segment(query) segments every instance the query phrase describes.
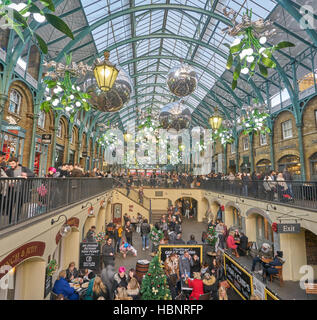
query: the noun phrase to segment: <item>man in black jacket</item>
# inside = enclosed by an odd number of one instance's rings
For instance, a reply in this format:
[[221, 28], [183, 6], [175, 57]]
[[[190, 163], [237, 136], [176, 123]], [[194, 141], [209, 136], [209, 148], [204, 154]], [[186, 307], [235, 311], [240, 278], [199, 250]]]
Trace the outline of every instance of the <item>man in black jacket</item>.
[[[13, 220], [18, 221], [20, 216], [23, 203], [29, 202], [32, 181], [26, 181], [26, 179], [30, 177], [31, 178], [36, 176], [30, 169], [19, 164], [19, 160], [15, 157], [11, 157], [8, 162], [10, 168], [6, 170], [6, 175], [10, 178], [25, 178], [25, 180], [15, 182], [9, 187], [8, 192], [8, 199], [10, 199], [10, 203], [8, 203], [9, 223]], [[14, 213], [14, 205], [16, 206], [15, 209], [16, 211]]]
[[115, 266], [115, 251], [112, 245], [112, 238], [108, 238], [105, 245], [103, 246], [102, 251], [104, 267], [105, 268], [109, 265]]
[[240, 256], [242, 256], [246, 255], [248, 243], [248, 237], [243, 233], [241, 233], [240, 240], [240, 244], [238, 246], [237, 250]]
[[91, 227], [88, 231], [86, 235], [86, 241], [89, 242], [96, 242], [95, 236], [95, 232], [96, 228], [95, 226], [91, 226]]
[[149, 224], [147, 219], [144, 219], [144, 221], [141, 225], [141, 229], [142, 243], [142, 250], [149, 249], [149, 234], [151, 230], [151, 228]]

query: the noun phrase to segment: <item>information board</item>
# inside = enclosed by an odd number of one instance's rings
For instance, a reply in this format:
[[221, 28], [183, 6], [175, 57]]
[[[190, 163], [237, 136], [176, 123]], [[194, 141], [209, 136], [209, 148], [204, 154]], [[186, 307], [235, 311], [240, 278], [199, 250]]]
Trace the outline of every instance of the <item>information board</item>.
[[187, 250], [192, 257], [196, 254], [198, 255], [200, 263], [202, 263], [203, 253], [203, 246], [201, 245], [160, 245], [159, 248], [159, 256], [162, 263], [166, 260], [167, 257], [173, 253], [175, 253], [181, 257], [184, 253]]
[[227, 279], [230, 284], [244, 300], [249, 300], [251, 295], [253, 294], [253, 290], [252, 275], [251, 275], [241, 266], [231, 258], [228, 255], [224, 254], [224, 262], [225, 274]]
[[99, 270], [100, 268], [100, 247], [99, 243], [89, 242], [82, 242], [84, 243], [80, 243], [80, 256], [79, 269], [85, 269], [87, 268], [91, 270]]

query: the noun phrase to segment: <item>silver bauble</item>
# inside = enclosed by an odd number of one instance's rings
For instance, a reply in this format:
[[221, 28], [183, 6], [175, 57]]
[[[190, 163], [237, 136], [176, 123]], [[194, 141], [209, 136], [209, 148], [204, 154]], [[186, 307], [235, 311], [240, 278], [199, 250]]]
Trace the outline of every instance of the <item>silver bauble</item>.
[[169, 104], [162, 108], [161, 112], [159, 117], [160, 125], [163, 129], [174, 129], [178, 131], [189, 128], [191, 121], [191, 113], [189, 109], [184, 106], [182, 102], [175, 102]]
[[112, 88], [108, 91], [103, 91], [98, 88], [97, 84], [90, 85], [87, 89], [87, 93], [92, 96], [90, 100], [89, 98], [89, 102], [99, 110], [103, 112], [116, 112], [123, 108], [125, 104], [129, 102], [131, 96], [132, 90], [133, 92], [131, 81], [129, 76], [121, 69], [115, 82]]
[[187, 64], [182, 64], [172, 69], [171, 69], [167, 76], [167, 84], [171, 92], [175, 95], [179, 97], [184, 97], [189, 95], [195, 91], [197, 87], [198, 83], [198, 79], [196, 71], [192, 67]]

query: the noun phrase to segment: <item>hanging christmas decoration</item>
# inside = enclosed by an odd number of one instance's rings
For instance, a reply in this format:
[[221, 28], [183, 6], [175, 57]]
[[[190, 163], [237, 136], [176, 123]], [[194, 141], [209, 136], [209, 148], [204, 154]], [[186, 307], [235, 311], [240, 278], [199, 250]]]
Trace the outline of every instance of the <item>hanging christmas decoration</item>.
[[157, 255], [153, 257], [150, 263], [148, 272], [147, 272], [142, 281], [141, 288], [142, 300], [171, 300], [171, 296], [167, 281], [167, 278], [163, 270], [160, 266], [160, 261]]
[[0, 17], [1, 29], [7, 29], [5, 28], [13, 29], [23, 42], [25, 40], [23, 35], [24, 31], [28, 30], [30, 34], [37, 42], [39, 48], [44, 54], [48, 54], [48, 48], [46, 43], [40, 35], [34, 31], [37, 29], [33, 28], [29, 18], [32, 17], [37, 23], [42, 23], [46, 22], [70, 38], [74, 40], [74, 35], [66, 23], [62, 19], [57, 16], [52, 14], [55, 10], [54, 2], [51, 0], [38, 0], [46, 10], [44, 11], [37, 6], [34, 1], [29, 0], [24, 3], [16, 3], [10, 0], [2, 0], [0, 3]]
[[171, 103], [162, 108], [159, 118], [160, 124], [163, 129], [174, 129], [178, 131], [189, 128], [191, 123], [191, 113], [189, 109], [185, 107], [184, 102], [183, 100], [177, 102]]
[[[71, 68], [72, 64], [72, 54], [68, 55], [65, 55], [66, 65], [60, 72], [49, 73], [49, 79], [45, 79], [44, 82], [50, 90], [50, 95], [46, 97], [46, 101], [42, 102], [40, 109], [46, 112], [53, 110], [57, 111], [60, 110], [70, 114], [70, 121], [73, 122], [75, 116], [78, 112], [82, 110], [89, 111], [91, 107], [88, 102], [88, 99], [90, 99], [90, 95], [86, 93], [81, 92], [81, 88], [72, 83], [72, 77]], [[55, 68], [60, 68], [57, 64]], [[54, 78], [52, 77], [54, 74]]]
[[184, 97], [189, 95], [195, 91], [197, 87], [198, 83], [198, 77], [196, 72], [192, 67], [187, 64], [184, 64], [181, 60], [181, 64], [171, 69], [167, 76], [167, 84], [170, 91], [178, 97]]
[[276, 64], [272, 59], [274, 51], [281, 49], [296, 46], [292, 43], [287, 41], [283, 41], [273, 46], [265, 46], [267, 39], [276, 33], [276, 31], [273, 27], [273, 21], [260, 19], [252, 23], [252, 9], [248, 10], [243, 14], [241, 23], [237, 23], [236, 19], [238, 15], [238, 13], [231, 9], [227, 12], [227, 8], [224, 8], [224, 15], [232, 20], [233, 26], [222, 30], [235, 38], [231, 45], [225, 44], [229, 49], [229, 54], [226, 67], [229, 71], [235, 63], [235, 69], [233, 74], [232, 89], [234, 90], [237, 86], [237, 82], [241, 74], [247, 75], [248, 73], [251, 78], [255, 74], [255, 70], [257, 65], [261, 74], [266, 77], [268, 76], [268, 69], [272, 68], [272, 69], [276, 68]]
[[220, 140], [222, 145], [224, 145], [232, 143], [234, 141], [232, 129], [226, 128], [222, 126], [217, 130], [213, 131], [213, 141]]
[[131, 95], [133, 91], [132, 83], [130, 78], [128, 74], [121, 68], [114, 84], [110, 90], [106, 91], [101, 90], [96, 83], [94, 83], [88, 87], [86, 92], [91, 96], [89, 102], [95, 107], [99, 110], [103, 112], [116, 112], [122, 109], [130, 100]]

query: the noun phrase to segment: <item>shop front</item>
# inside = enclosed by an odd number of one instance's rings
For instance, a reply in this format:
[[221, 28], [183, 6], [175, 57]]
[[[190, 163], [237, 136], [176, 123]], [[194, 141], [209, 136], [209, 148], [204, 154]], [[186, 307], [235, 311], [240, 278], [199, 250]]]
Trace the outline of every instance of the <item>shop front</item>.
[[315, 153], [309, 158], [310, 164], [310, 180], [313, 181], [317, 181], [317, 152]]
[[69, 163], [74, 164], [75, 164], [75, 151], [71, 149], [70, 148], [69, 155]]
[[14, 126], [10, 125], [8, 125], [4, 120], [2, 123], [2, 131], [0, 134], [1, 147], [1, 151], [7, 154], [7, 158], [11, 157], [9, 156], [14, 156], [18, 157], [20, 163], [22, 163], [23, 159], [23, 151], [25, 138], [26, 130], [25, 130], [19, 126], [15, 125]]
[[287, 155], [283, 157], [278, 161], [278, 170], [279, 172], [283, 172], [284, 169], [287, 169], [289, 171], [293, 178], [293, 180], [300, 180], [301, 178], [301, 168], [300, 159], [298, 156], [292, 155]]
[[249, 156], [243, 156], [243, 161], [241, 165], [240, 166], [240, 171], [244, 173], [250, 173], [251, 171], [251, 165], [249, 160]]
[[55, 162], [55, 166], [54, 164], [55, 168], [61, 167], [60, 166], [63, 164], [64, 160], [64, 146], [63, 146], [56, 144], [56, 151]]
[[259, 173], [266, 173], [270, 171], [271, 169], [271, 161], [267, 159], [263, 159], [259, 161], [258, 161], [256, 165], [256, 172]]
[[43, 144], [41, 138], [37, 136], [36, 139], [35, 148], [34, 167], [34, 173], [39, 177], [44, 177], [47, 172], [47, 160], [48, 150], [48, 146], [47, 144]]

